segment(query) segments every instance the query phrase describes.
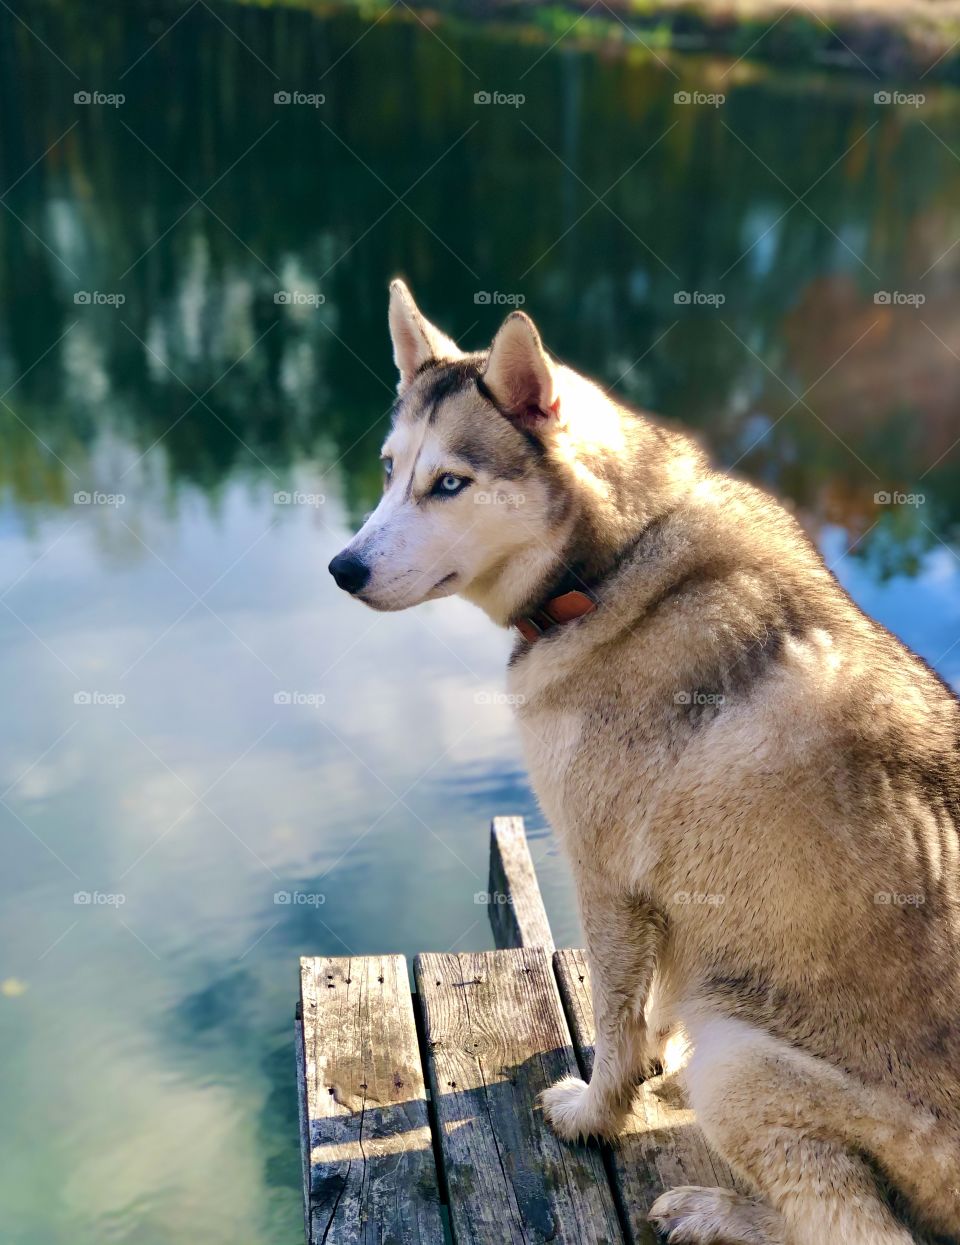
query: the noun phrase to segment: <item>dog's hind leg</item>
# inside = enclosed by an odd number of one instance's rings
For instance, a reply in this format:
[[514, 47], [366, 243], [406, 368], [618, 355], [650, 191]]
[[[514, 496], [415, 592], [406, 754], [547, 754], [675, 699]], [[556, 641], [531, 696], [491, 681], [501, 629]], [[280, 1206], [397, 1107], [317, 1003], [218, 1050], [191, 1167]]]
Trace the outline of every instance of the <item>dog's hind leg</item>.
[[636, 1086], [643, 1075], [649, 1052], [644, 1011], [666, 930], [662, 917], [643, 901], [592, 883], [589, 878], [577, 877], [591, 979], [596, 1035], [593, 1069], [589, 1084], [577, 1078], [565, 1078], [542, 1094], [544, 1113], [559, 1137], [572, 1141], [591, 1136], [609, 1138], [615, 1136], [629, 1111]]
[[788, 1245], [912, 1245], [916, 1240], [897, 1220], [883, 1198], [873, 1174], [848, 1135], [849, 1126], [862, 1108], [858, 1093], [841, 1071], [741, 1022], [716, 1016], [698, 1019], [689, 1027], [694, 1051], [685, 1073], [691, 1104], [707, 1140], [776, 1215], [765, 1219], [749, 1200], [736, 1196], [726, 1206], [717, 1191], [696, 1189], [672, 1190], [654, 1202], [650, 1218], [670, 1229], [669, 1241], [714, 1245], [720, 1242], [783, 1242]]

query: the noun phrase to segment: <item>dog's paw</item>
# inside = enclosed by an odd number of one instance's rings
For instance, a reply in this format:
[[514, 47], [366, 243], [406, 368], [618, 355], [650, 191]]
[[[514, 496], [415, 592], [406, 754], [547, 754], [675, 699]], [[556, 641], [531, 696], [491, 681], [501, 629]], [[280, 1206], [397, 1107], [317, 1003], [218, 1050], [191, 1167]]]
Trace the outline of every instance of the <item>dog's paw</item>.
[[773, 1209], [730, 1189], [689, 1186], [680, 1186], [661, 1195], [652, 1206], [648, 1218], [670, 1245], [784, 1245], [786, 1237], [783, 1221]]
[[616, 1135], [618, 1122], [602, 1111], [598, 1109], [595, 1097], [589, 1085], [578, 1078], [567, 1077], [541, 1093], [541, 1102], [546, 1119], [556, 1134], [563, 1139], [572, 1142], [590, 1138], [609, 1139]]

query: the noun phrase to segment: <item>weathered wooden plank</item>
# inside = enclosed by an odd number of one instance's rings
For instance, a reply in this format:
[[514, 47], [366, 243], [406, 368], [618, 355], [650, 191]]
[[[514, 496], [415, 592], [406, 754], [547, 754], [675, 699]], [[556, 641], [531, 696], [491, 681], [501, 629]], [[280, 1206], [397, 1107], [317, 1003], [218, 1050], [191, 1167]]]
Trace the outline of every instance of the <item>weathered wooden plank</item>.
[[469, 954], [424, 954], [415, 959], [415, 978], [424, 1021], [425, 1059], [436, 1116], [455, 1245], [524, 1245], [544, 1242], [612, 1245], [623, 1240], [601, 1156], [594, 1148], [564, 1146], [548, 1130], [537, 1100], [542, 1090], [564, 1075], [576, 1074], [576, 1065], [548, 955], [542, 947]]
[[526, 837], [523, 817], [494, 817], [491, 826], [490, 849], [489, 917], [496, 945], [501, 948], [542, 945], [552, 952], [554, 944]]
[[308, 1245], [381, 1245], [385, 1239], [401, 1245], [441, 1245], [443, 1238], [436, 1170], [420, 1056], [405, 959], [399, 955], [363, 958], [305, 958], [300, 961], [306, 1114], [309, 1148]]
[[[666, 1079], [658, 1076], [641, 1084], [631, 1114], [621, 1137], [610, 1149], [611, 1176], [629, 1241], [650, 1245], [658, 1239], [645, 1218], [654, 1200], [667, 1189], [680, 1185], [735, 1186], [734, 1178], [724, 1162], [710, 1150], [691, 1113], [679, 1100], [676, 1088]], [[559, 950], [552, 959], [582, 1075], [588, 1080], [592, 1070], [595, 1029], [588, 968], [583, 950]]]

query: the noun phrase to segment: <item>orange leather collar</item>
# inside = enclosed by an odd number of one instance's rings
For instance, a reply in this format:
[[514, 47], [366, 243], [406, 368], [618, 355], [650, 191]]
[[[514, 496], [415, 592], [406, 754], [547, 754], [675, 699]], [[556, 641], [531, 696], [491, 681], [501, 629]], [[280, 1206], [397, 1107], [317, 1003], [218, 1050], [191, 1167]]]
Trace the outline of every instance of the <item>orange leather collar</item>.
[[574, 590], [550, 599], [530, 615], [518, 619], [514, 625], [517, 630], [526, 641], [532, 644], [553, 627], [564, 624], [594, 611], [597, 607], [596, 602], [587, 593]]

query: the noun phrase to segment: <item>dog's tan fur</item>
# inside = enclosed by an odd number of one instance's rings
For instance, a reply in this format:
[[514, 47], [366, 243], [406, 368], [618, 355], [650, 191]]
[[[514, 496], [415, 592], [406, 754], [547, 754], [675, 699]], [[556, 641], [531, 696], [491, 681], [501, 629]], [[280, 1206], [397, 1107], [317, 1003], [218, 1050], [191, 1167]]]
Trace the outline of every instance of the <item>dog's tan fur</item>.
[[[622, 408], [580, 376], [549, 359], [527, 317], [509, 316], [489, 352], [466, 356], [422, 318], [404, 285], [394, 283], [390, 318], [402, 394], [384, 451], [394, 462], [384, 501], [349, 547], [373, 567], [361, 598], [377, 608], [399, 608], [457, 591], [506, 625], [560, 590], [587, 586], [599, 600], [596, 612], [515, 648], [508, 673], [534, 788], [573, 866], [592, 974], [598, 1037], [593, 1080], [561, 1082], [545, 1094], [546, 1115], [563, 1138], [615, 1135], [638, 1079], [658, 1059], [666, 1036], [682, 1034], [692, 1051], [684, 1076], [692, 1106], [709, 1141], [757, 1191], [756, 1203], [729, 1191], [679, 1189], [660, 1197], [651, 1215], [675, 1242], [750, 1242], [754, 1245], [903, 1245], [915, 1239], [889, 1209], [879, 1183], [888, 1182], [921, 1227], [960, 1236], [960, 704], [925, 664], [853, 604], [789, 513], [769, 495], [713, 470], [692, 440]], [[473, 480], [457, 497], [437, 498], [424, 490], [444, 470]]]

